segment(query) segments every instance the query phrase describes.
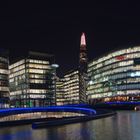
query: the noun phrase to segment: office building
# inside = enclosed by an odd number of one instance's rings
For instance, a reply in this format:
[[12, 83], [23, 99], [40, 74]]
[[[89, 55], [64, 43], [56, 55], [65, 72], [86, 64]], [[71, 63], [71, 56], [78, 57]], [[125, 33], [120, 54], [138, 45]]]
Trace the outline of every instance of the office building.
[[0, 50], [0, 108], [8, 108], [9, 106], [9, 84], [8, 79], [9, 73], [8, 66], [9, 64], [8, 51], [1, 49]]
[[63, 85], [64, 85], [64, 92], [65, 102], [63, 103], [68, 104], [79, 104], [80, 102], [80, 98], [79, 89], [80, 91], [79, 86], [79, 71], [77, 70], [72, 70], [71, 72], [70, 70], [67, 74], [66, 73], [64, 77], [65, 81]]
[[101, 57], [95, 59], [91, 61], [88, 65], [88, 76], [89, 76], [91, 80], [88, 85], [88, 89], [87, 93], [89, 102], [91, 103], [105, 101], [125, 101], [140, 100], [140, 46], [136, 46], [132, 47], [126, 48], [111, 52]]
[[28, 51], [30, 52], [25, 52], [25, 54], [14, 62], [11, 63], [9, 67], [10, 71], [9, 82], [10, 80], [10, 103], [12, 107], [32, 107], [45, 106], [54, 105], [55, 103], [55, 87], [54, 76], [55, 72], [56, 72], [52, 66], [52, 63], [54, 63], [54, 57], [55, 56], [44, 53], [34, 52]]
[[56, 83], [56, 105], [62, 105], [67, 104], [67, 99], [65, 98], [64, 85], [65, 79], [63, 78], [57, 78]]
[[79, 86], [79, 71], [77, 70], [72, 70], [68, 72], [64, 75], [64, 77], [62, 78], [58, 78], [57, 80], [56, 89], [56, 93], [57, 105], [61, 105], [74, 104], [78, 104], [80, 103]]

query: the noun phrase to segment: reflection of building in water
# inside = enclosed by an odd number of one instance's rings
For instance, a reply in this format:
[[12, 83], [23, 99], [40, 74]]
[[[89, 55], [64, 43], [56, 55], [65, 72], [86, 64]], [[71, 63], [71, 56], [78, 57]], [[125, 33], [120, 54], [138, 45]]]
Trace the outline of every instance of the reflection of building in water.
[[54, 91], [55, 85], [54, 87], [53, 69], [51, 66], [52, 63], [54, 63], [54, 56], [48, 54], [35, 52], [26, 52], [25, 56], [20, 57], [17, 61], [12, 63], [9, 68], [10, 68], [10, 92], [11, 106], [18, 107], [34, 107], [41, 106], [54, 105], [55, 103], [55, 95]]
[[105, 101], [124, 100], [122, 101], [131, 100], [140, 100], [140, 89], [139, 91], [140, 85], [140, 46], [135, 46], [135, 47], [123, 49], [109, 53], [99, 58], [92, 60], [88, 65], [88, 76], [91, 77], [92, 82], [89, 83], [88, 90], [88, 100], [91, 102], [101, 101]]

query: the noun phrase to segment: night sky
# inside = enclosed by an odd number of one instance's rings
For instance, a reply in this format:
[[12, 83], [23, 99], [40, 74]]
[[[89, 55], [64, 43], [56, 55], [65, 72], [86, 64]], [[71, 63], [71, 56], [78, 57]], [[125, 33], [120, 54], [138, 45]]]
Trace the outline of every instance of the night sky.
[[81, 5], [76, 5], [72, 6], [68, 4], [66, 6], [64, 3], [61, 6], [56, 3], [50, 6], [46, 3], [37, 2], [27, 3], [16, 2], [10, 1], [12, 2], [1, 4], [0, 7], [0, 46], [4, 48], [9, 49], [10, 53], [10, 59], [16, 58], [16, 55], [22, 55], [22, 51], [27, 49], [37, 51], [49, 53], [54, 54], [56, 58], [56, 61], [60, 66], [58, 70], [59, 75], [77, 67], [78, 65], [79, 52], [80, 38], [82, 32], [85, 32], [87, 45], [88, 55], [89, 61], [104, 54], [104, 53], [126, 46], [140, 45], [140, 4], [126, 2], [128, 3], [116, 1], [118, 3], [107, 3], [106, 1], [103, 3], [95, 2], [91, 4]]

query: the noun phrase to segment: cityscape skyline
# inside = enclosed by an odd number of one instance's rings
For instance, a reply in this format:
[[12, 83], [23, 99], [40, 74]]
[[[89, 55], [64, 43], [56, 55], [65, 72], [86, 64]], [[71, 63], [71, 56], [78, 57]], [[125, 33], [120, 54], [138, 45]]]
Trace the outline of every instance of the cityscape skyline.
[[139, 20], [139, 15], [137, 11], [137, 6], [129, 3], [127, 3], [127, 7], [124, 2], [119, 3], [107, 3], [109, 4], [95, 2], [91, 7], [75, 7], [71, 8], [65, 7], [60, 7], [46, 8], [45, 4], [44, 2], [44, 7], [42, 4], [34, 2], [33, 5], [29, 2], [28, 5], [23, 4], [20, 8], [14, 2], [10, 2], [5, 6], [1, 9], [1, 17], [0, 21], [1, 28], [0, 37], [0, 46], [9, 49], [11, 53], [11, 58], [14, 58], [16, 54], [18, 54], [20, 50], [25, 50], [42, 51], [51, 54], [55, 54], [57, 62], [60, 66], [58, 70], [59, 73], [66, 72], [78, 66], [78, 60], [80, 36], [82, 32], [85, 32], [87, 41], [88, 58], [91, 60], [109, 51], [116, 49], [120, 46], [129, 46], [132, 44], [140, 44], [139, 37], [140, 31], [139, 26], [140, 22]]
[[71, 3], [58, 1], [52, 3], [49, 1], [3, 1], [0, 5], [0, 128], [0, 140], [15, 139], [26, 140], [71, 140], [92, 140], [90, 139], [99, 140], [139, 140], [140, 136], [140, 82], [140, 25], [139, 2], [133, 1], [114, 1], [110, 2], [106, 1], [83, 1]]

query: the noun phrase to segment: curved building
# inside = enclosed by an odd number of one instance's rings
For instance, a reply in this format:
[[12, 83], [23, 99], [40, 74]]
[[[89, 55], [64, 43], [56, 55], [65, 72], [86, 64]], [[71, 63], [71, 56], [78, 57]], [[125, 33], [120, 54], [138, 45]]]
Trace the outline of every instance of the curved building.
[[91, 81], [88, 84], [88, 88], [87, 94], [89, 102], [94, 103], [92, 102], [105, 101], [117, 101], [140, 100], [140, 46], [136, 46], [134, 47], [130, 47], [125, 49], [121, 49], [107, 54], [99, 58], [95, 59], [88, 64], [88, 77], [89, 75]]

